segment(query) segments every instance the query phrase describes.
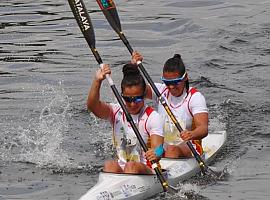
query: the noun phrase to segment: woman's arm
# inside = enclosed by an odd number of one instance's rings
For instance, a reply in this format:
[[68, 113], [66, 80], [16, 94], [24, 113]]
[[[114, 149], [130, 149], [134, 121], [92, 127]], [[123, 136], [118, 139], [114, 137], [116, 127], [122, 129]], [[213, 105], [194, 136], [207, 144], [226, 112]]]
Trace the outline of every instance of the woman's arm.
[[87, 107], [89, 111], [93, 112], [94, 115], [100, 118], [104, 119], [108, 119], [110, 115], [111, 111], [111, 108], [108, 103], [107, 105], [106, 103], [101, 101], [100, 98], [100, 90], [102, 82], [105, 78], [107, 73], [108, 74], [111, 74], [111, 71], [108, 65], [104, 65], [102, 69], [99, 69], [96, 73], [95, 77], [92, 83], [88, 96], [87, 103]]
[[194, 119], [195, 127], [196, 127], [193, 131], [194, 137], [193, 135], [194, 139], [202, 139], [208, 135], [208, 113], [199, 113], [194, 115]]
[[182, 132], [181, 133], [181, 137], [184, 141], [191, 140], [198, 140], [202, 139], [208, 135], [208, 121], [209, 123], [208, 115], [208, 111], [205, 99], [203, 95], [199, 92], [195, 92], [197, 93], [194, 93], [190, 100], [190, 105], [189, 103], [190, 109], [190, 110], [193, 114], [193, 119], [195, 127], [195, 129], [191, 131], [185, 130]]
[[191, 131], [187, 130], [182, 131], [181, 133], [181, 137], [184, 141], [193, 140], [198, 140], [202, 139], [208, 135], [208, 113], [198, 113], [194, 115], [194, 117], [195, 129]]
[[146, 153], [146, 158], [150, 161], [158, 160], [161, 158], [164, 151], [163, 146], [164, 141], [164, 137], [163, 128], [164, 122], [159, 114], [155, 111], [154, 110], [151, 114], [149, 119], [148, 120], [147, 126], [146, 126], [149, 131], [150, 135], [151, 147]]
[[[151, 149], [150, 147], [148, 151], [147, 151], [145, 155], [146, 155], [146, 159], [150, 161], [156, 161], [160, 160], [164, 151], [163, 148], [164, 137], [157, 135], [153, 134], [153, 136], [152, 134], [150, 138], [151, 140]], [[162, 148], [163, 153], [162, 151], [161, 155], [159, 155], [161, 150], [157, 148]]]

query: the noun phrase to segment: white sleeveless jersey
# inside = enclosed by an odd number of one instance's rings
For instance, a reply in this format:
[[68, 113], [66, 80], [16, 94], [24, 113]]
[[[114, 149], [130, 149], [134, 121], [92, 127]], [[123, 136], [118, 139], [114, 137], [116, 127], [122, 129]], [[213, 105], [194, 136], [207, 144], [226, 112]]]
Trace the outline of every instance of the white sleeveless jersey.
[[[118, 157], [118, 161], [121, 167], [124, 167], [125, 163], [129, 161], [133, 161], [140, 162], [146, 164], [146, 160], [144, 157], [144, 153], [134, 132], [131, 126], [127, 120], [125, 115], [119, 104], [110, 104], [112, 110], [110, 118], [111, 123], [113, 127], [113, 143], [116, 148]], [[163, 121], [159, 114], [150, 107], [144, 107], [140, 113], [136, 115], [131, 115], [135, 124], [139, 131], [145, 143], [147, 144], [152, 134], [155, 134], [163, 137]]]
[[[180, 124], [183, 129], [192, 130], [193, 116], [198, 113], [207, 113], [208, 111], [205, 100], [204, 96], [194, 88], [190, 87], [188, 95], [185, 90], [182, 95], [178, 97], [175, 97], [171, 95], [165, 84], [155, 83], [162, 96], [164, 97], [168, 105]], [[169, 144], [177, 145], [177, 144], [181, 143], [180, 134], [179, 132], [171, 120], [163, 106], [159, 101], [159, 100], [152, 90], [152, 98], [157, 104], [158, 113], [161, 115], [164, 122], [164, 126], [165, 142]]]

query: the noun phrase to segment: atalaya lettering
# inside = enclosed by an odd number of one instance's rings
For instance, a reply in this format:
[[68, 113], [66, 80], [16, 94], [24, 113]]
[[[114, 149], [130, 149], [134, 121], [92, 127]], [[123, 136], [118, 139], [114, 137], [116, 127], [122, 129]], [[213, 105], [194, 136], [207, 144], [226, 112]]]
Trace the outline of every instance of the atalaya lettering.
[[89, 22], [85, 16], [85, 12], [83, 6], [81, 2], [81, 0], [75, 0], [75, 5], [78, 10], [79, 15], [81, 19], [81, 21], [85, 31], [89, 29], [90, 27], [90, 26]]

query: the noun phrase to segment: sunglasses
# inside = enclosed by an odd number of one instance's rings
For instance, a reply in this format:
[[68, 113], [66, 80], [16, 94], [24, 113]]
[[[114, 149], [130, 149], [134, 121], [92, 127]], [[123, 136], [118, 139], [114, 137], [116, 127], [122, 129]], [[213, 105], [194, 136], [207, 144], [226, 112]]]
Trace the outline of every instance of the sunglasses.
[[122, 97], [126, 102], [130, 103], [134, 102], [135, 103], [139, 103], [143, 101], [144, 99], [144, 95], [136, 96], [126, 96], [122, 95]]
[[163, 77], [161, 77], [161, 79], [165, 85], [177, 85], [182, 81], [183, 81], [186, 75], [186, 72], [185, 72], [182, 77], [181, 77], [174, 79], [166, 79]]

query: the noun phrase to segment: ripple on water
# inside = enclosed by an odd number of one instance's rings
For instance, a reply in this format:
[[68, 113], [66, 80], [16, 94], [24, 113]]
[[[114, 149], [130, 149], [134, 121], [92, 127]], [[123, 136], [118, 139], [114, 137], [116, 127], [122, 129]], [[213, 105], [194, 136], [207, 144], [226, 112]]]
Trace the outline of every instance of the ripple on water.
[[219, 5], [225, 3], [222, 1], [182, 1], [180, 2], [172, 3], [165, 5], [168, 6], [184, 8], [192, 8], [205, 7]]

